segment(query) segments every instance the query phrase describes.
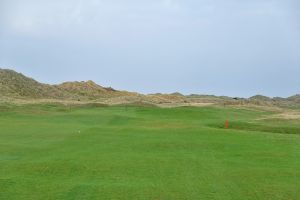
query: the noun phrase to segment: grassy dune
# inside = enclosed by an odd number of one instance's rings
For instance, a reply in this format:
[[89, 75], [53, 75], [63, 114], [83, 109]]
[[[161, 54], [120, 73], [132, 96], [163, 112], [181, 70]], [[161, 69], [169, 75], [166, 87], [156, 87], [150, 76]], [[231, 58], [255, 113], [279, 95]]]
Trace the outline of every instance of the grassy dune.
[[[272, 118], [263, 118], [275, 114], [269, 111], [263, 111], [232, 108], [219, 108], [213, 107], [193, 108], [189, 107], [162, 109], [163, 108], [124, 106], [108, 107], [95, 105], [72, 107], [57, 105], [28, 105], [24, 106], [0, 106], [0, 200], [23, 199], [45, 200], [50, 199], [76, 199], [80, 200], [89, 199], [154, 199], [181, 200], [185, 199], [248, 200], [265, 199], [276, 200], [298, 200], [300, 196], [300, 119], [289, 120]], [[230, 130], [223, 129], [225, 119], [230, 120]]]

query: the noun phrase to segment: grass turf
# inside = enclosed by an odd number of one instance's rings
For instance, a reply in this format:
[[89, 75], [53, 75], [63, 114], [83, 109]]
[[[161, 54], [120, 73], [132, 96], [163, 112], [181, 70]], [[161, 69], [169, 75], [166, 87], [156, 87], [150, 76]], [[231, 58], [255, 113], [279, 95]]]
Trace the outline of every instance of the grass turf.
[[[300, 200], [300, 122], [296, 120], [255, 120], [273, 113], [264, 111], [229, 108], [217, 108], [213, 107], [195, 108], [188, 107], [164, 109], [151, 107], [120, 106], [110, 107], [92, 105], [73, 107], [50, 104], [46, 105], [0, 106], [0, 200], [23, 199], [45, 200], [50, 199], [125, 199], [173, 199], [187, 199], [254, 200], [258, 199], [283, 200]], [[223, 128], [226, 118], [230, 123], [230, 129]]]

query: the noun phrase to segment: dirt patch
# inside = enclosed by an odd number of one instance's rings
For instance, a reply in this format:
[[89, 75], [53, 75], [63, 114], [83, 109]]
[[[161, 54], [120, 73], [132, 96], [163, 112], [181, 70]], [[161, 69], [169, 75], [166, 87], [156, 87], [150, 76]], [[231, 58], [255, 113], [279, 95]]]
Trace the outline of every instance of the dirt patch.
[[279, 114], [272, 116], [275, 118], [290, 119], [300, 119], [300, 114], [298, 113], [281, 113], [283, 114]]
[[300, 113], [298, 112], [283, 112], [285, 113], [281, 113], [272, 115], [257, 119], [258, 120], [274, 119], [280, 119], [291, 120], [295, 120], [300, 119]]

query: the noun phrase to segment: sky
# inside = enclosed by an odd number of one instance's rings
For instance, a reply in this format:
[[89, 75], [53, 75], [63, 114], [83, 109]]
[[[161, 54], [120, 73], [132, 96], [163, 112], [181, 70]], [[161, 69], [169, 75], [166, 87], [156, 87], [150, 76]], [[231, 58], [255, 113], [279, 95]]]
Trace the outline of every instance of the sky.
[[149, 0], [0, 0], [0, 68], [6, 68], [13, 69], [44, 83], [57, 84], [65, 81], [82, 80], [93, 80], [101, 85], [118, 89], [145, 93], [163, 93], [180, 92], [184, 94], [192, 93], [247, 97], [257, 94], [286, 97], [300, 92], [300, 0]]

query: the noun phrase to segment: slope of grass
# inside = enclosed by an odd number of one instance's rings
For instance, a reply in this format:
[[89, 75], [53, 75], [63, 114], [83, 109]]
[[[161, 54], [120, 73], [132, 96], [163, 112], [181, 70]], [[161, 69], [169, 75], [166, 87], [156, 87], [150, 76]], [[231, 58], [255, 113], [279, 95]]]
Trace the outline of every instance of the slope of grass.
[[[151, 107], [120, 106], [116, 107], [96, 106], [74, 107], [51, 104], [45, 105], [5, 106], [0, 107], [0, 199], [10, 200], [17, 199], [80, 199], [200, 199], [241, 200], [268, 199], [273, 200], [282, 199], [297, 200], [300, 196], [300, 123], [289, 121], [258, 121], [254, 119], [271, 114], [270, 112], [228, 108], [193, 108], [189, 107], [166, 109]], [[222, 127], [226, 119], [230, 120], [231, 128], [227, 130]], [[292, 126], [293, 132], [289, 131]]]

